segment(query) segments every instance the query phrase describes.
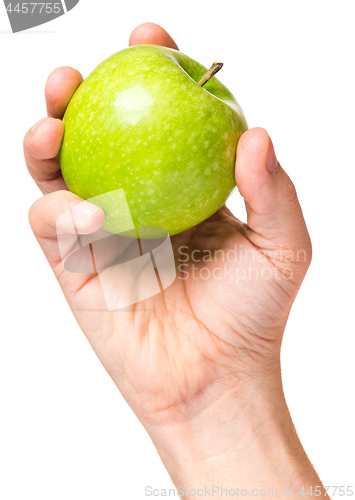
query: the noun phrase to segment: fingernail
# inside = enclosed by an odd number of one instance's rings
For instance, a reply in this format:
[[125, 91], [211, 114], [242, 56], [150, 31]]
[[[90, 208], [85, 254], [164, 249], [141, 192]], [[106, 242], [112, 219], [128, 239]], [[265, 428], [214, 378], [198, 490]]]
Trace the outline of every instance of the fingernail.
[[266, 165], [267, 169], [271, 174], [275, 174], [278, 170], [279, 169], [279, 165], [276, 157], [273, 144], [270, 138], [269, 141], [269, 146], [267, 155], [266, 160]]
[[32, 132], [35, 133], [37, 129], [40, 125], [42, 123], [47, 119], [45, 118], [47, 117], [43, 118], [36, 123], [32, 128]]
[[71, 208], [74, 218], [75, 221], [83, 222], [90, 218], [93, 214], [99, 210], [99, 207], [84, 200], [74, 204]]

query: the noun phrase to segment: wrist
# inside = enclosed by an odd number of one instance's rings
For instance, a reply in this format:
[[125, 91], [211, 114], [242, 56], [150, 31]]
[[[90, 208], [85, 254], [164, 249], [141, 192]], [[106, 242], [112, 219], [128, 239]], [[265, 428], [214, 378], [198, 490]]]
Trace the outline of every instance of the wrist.
[[186, 420], [166, 422], [162, 425], [156, 426], [149, 424], [146, 427], [175, 485], [187, 488], [208, 487], [218, 484], [230, 489], [237, 485], [248, 490], [254, 488], [277, 488], [279, 497], [284, 487], [289, 488], [294, 487], [294, 497], [301, 487], [321, 486], [321, 483], [305, 453], [298, 438], [287, 407], [282, 388], [281, 377], [277, 377], [264, 383], [246, 387], [236, 395], [234, 390], [226, 391], [216, 400], [211, 399], [197, 415]]

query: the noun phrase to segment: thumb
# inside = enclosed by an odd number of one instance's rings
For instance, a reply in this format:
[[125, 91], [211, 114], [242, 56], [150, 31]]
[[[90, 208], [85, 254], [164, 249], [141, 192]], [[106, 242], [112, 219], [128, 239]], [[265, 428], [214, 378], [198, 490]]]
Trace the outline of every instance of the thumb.
[[247, 212], [247, 220], [250, 231], [247, 238], [272, 259], [282, 262], [298, 262], [303, 266], [308, 267], [311, 259], [311, 243], [307, 229], [294, 185], [286, 173], [280, 166], [276, 158], [272, 142], [267, 132], [262, 128], [254, 128], [245, 132], [241, 137], [238, 143], [236, 169], [236, 182], [239, 190], [245, 201]]

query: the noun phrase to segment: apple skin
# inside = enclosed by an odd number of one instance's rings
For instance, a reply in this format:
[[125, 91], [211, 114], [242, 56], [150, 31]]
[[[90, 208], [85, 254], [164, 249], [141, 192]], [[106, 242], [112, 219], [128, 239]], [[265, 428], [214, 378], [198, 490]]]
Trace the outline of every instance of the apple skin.
[[[206, 71], [205, 67], [178, 51], [155, 45], [138, 45], [118, 52], [101, 63], [82, 83], [70, 101], [64, 116], [65, 131], [60, 156], [61, 167], [65, 181], [72, 192], [85, 199], [123, 188], [135, 226], [156, 226], [165, 228], [173, 236], [205, 220], [223, 206], [235, 185], [235, 164], [237, 143], [241, 135], [248, 127], [240, 106], [227, 88], [214, 77], [202, 87], [196, 84]], [[106, 216], [103, 228], [112, 233], [118, 233], [127, 229], [127, 223], [113, 197], [109, 196], [100, 203]], [[159, 237], [152, 230], [150, 238]]]

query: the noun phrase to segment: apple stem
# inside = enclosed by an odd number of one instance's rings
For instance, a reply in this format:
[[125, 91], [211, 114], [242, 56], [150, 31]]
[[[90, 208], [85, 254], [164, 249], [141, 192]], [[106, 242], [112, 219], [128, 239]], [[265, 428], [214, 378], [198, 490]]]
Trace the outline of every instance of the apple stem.
[[206, 83], [223, 67], [223, 63], [220, 63], [214, 62], [212, 65], [199, 81], [198, 83], [201, 87]]

